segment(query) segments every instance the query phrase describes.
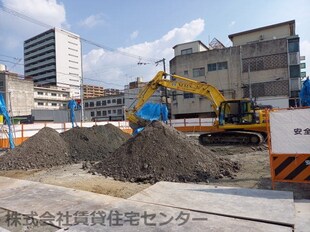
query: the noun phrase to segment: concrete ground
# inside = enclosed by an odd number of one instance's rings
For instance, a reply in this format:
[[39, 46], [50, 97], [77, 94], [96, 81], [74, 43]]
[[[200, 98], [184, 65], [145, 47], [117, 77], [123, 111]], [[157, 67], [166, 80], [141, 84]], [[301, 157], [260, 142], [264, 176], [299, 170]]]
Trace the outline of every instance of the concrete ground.
[[[160, 182], [140, 192], [128, 199], [116, 198], [110, 196], [29, 181], [0, 177], [0, 208], [11, 211], [3, 211], [0, 215], [0, 231], [72, 231], [186, 231], [294, 231], [309, 231], [309, 202], [298, 201], [296, 206], [291, 192], [249, 189], [204, 185]], [[26, 219], [29, 214], [35, 219], [39, 219], [46, 223], [40, 227], [35, 226], [35, 220]], [[9, 221], [3, 220], [5, 216]]]

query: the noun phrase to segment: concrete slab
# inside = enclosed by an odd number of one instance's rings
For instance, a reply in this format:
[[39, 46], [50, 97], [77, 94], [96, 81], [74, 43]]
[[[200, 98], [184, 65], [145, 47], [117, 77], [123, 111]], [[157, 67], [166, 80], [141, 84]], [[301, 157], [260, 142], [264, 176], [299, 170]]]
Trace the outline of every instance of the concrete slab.
[[295, 208], [296, 212], [295, 225], [295, 232], [310, 232], [310, 200], [303, 199], [305, 200], [295, 200]]
[[[0, 207], [23, 214], [30, 214], [32, 211], [37, 213], [37, 216], [33, 215], [34, 218], [47, 220], [50, 219], [49, 223], [53, 224], [66, 229], [61, 231], [163, 231], [262, 231], [291, 231], [290, 227], [281, 226], [272, 224], [256, 222], [207, 214], [200, 212], [193, 212], [189, 210], [168, 207], [122, 199], [84, 191], [77, 190], [34, 182], [22, 180], [0, 177]], [[138, 227], [130, 223], [139, 223]], [[155, 223], [155, 225], [147, 225], [151, 223]], [[51, 215], [44, 214], [47, 212]], [[104, 222], [104, 226], [100, 224]]]
[[292, 192], [251, 189], [247, 189], [231, 187], [224, 187], [207, 185], [189, 184], [166, 182], [158, 182], [158, 183], [148, 188], [129, 198], [136, 201], [187, 209], [196, 211], [229, 216], [234, 216], [239, 218], [250, 219], [274, 223], [278, 223], [288, 225], [294, 225], [295, 212]]
[[68, 188], [29, 181], [3, 177], [0, 177], [0, 207], [24, 214], [29, 214], [32, 210], [36, 210], [38, 214], [48, 211], [53, 212], [58, 212], [59, 210], [66, 211], [93, 210], [97, 210], [105, 208], [111, 208], [114, 203], [119, 201], [123, 201], [123, 199], [85, 191], [80, 191]]
[[[205, 214], [201, 213], [191, 212], [191, 218], [200, 217], [207, 218], [207, 221], [197, 221], [189, 220], [185, 225], [179, 226], [174, 220], [166, 225], [149, 226], [142, 223], [138, 226], [131, 226], [128, 224], [121, 226], [110, 226], [108, 225], [104, 226], [98, 225], [92, 226], [78, 225], [70, 227], [67, 229], [61, 229], [57, 232], [104, 232], [110, 231], [117, 232], [134, 232], [138, 231], [159, 232], [167, 231], [172, 232], [186, 231], [201, 232], [222, 232], [226, 231], [235, 232], [249, 232], [247, 231], [256, 232], [292, 232], [292, 228], [276, 225], [264, 223], [243, 220], [239, 219], [227, 218], [219, 216]], [[170, 215], [174, 215], [177, 217], [178, 213], [174, 213], [168, 211], [164, 211]]]

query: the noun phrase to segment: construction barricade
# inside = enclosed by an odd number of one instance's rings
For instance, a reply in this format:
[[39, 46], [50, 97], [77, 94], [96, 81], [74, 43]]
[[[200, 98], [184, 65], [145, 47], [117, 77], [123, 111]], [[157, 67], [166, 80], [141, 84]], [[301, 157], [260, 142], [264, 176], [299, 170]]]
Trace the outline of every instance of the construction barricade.
[[300, 108], [298, 109], [288, 109], [269, 111], [268, 118], [269, 146], [270, 162], [272, 182], [272, 186], [274, 189], [275, 182], [289, 182], [310, 183], [310, 108]]

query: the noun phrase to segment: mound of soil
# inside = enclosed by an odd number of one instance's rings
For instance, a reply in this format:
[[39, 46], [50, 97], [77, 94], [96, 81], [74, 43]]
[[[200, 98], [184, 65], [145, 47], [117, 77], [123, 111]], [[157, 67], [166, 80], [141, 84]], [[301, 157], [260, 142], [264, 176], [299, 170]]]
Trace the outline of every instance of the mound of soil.
[[20, 145], [13, 149], [7, 152], [2, 156], [0, 156], [0, 170], [25, 169], [23, 170], [31, 169], [48, 168], [54, 166], [71, 163], [71, 159], [69, 155], [69, 148], [67, 144], [61, 137], [59, 133], [55, 130], [51, 128], [45, 127], [38, 132]]
[[129, 140], [102, 161], [92, 166], [91, 172], [95, 172], [112, 177], [117, 180], [125, 180], [133, 182], [146, 182], [153, 183], [158, 181], [199, 182], [203, 182], [215, 178], [232, 177], [233, 173], [239, 170], [239, 164], [226, 159], [220, 158], [207, 148], [200, 145], [195, 141], [189, 138], [184, 134], [160, 122], [155, 121], [150, 124], [140, 133]]
[[132, 136], [124, 132], [120, 129], [111, 124], [107, 124], [103, 126], [94, 126], [90, 128], [76, 127], [69, 130], [65, 132], [61, 133], [61, 137], [69, 144], [70, 153], [72, 157], [72, 162], [85, 161], [96, 161], [101, 160], [109, 154], [113, 152], [118, 148], [126, 141]]

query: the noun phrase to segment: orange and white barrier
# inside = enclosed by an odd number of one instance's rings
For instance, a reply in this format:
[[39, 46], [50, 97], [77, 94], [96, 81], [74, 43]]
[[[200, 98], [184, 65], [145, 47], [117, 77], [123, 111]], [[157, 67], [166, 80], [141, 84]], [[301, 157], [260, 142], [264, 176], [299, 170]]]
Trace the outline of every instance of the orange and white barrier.
[[[61, 123], [50, 123], [49, 122], [45, 123], [23, 124], [12, 125], [14, 133], [13, 136], [15, 145], [19, 145], [30, 137], [34, 135], [41, 129], [45, 127], [49, 127], [54, 129], [60, 133], [68, 130], [72, 128], [71, 122]], [[194, 119], [179, 119], [171, 120], [167, 123], [176, 128], [177, 130], [185, 132], [199, 132], [208, 131], [212, 130], [212, 126], [214, 120], [210, 118], [196, 118]], [[95, 125], [104, 125], [110, 123], [127, 133], [132, 133], [132, 130], [129, 125], [129, 121], [103, 121], [101, 122], [79, 122], [76, 124], [80, 127], [91, 127]], [[8, 129], [6, 125], [3, 125], [0, 134], [0, 148], [9, 148]]]
[[295, 182], [310, 183], [310, 126], [309, 122], [310, 116], [310, 108], [301, 108], [299, 109], [291, 109], [272, 111], [269, 112], [269, 122], [268, 126], [269, 130], [269, 146], [270, 162], [272, 181], [273, 189], [274, 187], [274, 182]]

